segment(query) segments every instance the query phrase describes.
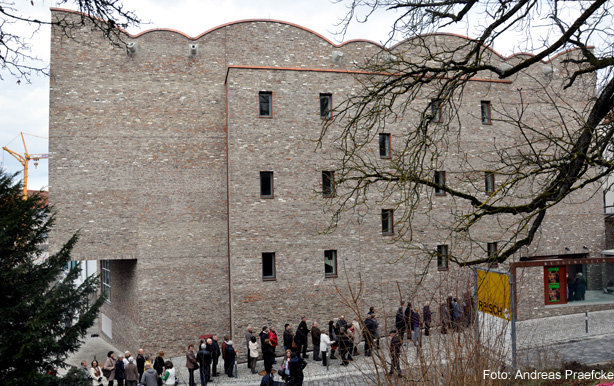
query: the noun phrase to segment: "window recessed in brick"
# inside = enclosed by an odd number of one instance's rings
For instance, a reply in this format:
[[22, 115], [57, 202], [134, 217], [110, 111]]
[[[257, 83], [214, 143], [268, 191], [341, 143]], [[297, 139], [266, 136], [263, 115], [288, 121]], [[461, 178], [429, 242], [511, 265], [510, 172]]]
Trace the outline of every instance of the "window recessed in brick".
[[435, 171], [434, 179], [434, 183], [438, 185], [439, 186], [435, 188], [435, 194], [438, 195], [445, 195], [445, 190], [442, 188], [444, 188], [446, 184], [445, 171]]
[[489, 101], [481, 101], [481, 120], [483, 124], [490, 124], [492, 123], [491, 116], [491, 105]]
[[323, 197], [334, 197], [334, 172], [332, 171], [322, 171], [322, 191]]
[[272, 92], [266, 92], [262, 91], [264, 92], [259, 92], [259, 116], [264, 117], [271, 117], [272, 115]]
[[262, 254], [262, 276], [263, 280], [276, 280], [275, 257], [275, 252], [266, 252]]
[[337, 250], [324, 250], [324, 259], [325, 277], [337, 277]]
[[443, 271], [448, 270], [449, 253], [448, 249], [448, 245], [443, 244], [437, 246], [437, 266], [438, 270]]
[[332, 117], [332, 95], [330, 94], [320, 94], [320, 117], [324, 119], [327, 119]]
[[390, 134], [382, 133], [383, 134], [379, 134], [379, 146], [380, 158], [391, 158]]
[[273, 198], [274, 194], [273, 175], [273, 171], [261, 171], [260, 174], [260, 194], [261, 198]]
[[491, 242], [487, 244], [487, 253], [489, 258], [493, 258], [497, 256], [498, 252], [498, 247], [497, 242]]
[[391, 209], [382, 209], [381, 213], [382, 233], [383, 234], [393, 234], [394, 232], [393, 212], [395, 212]]
[[430, 105], [431, 122], [438, 123], [444, 122], [443, 121], [442, 107], [442, 103], [441, 100], [437, 99], [432, 99]]
[[490, 194], [494, 193], [495, 187], [495, 177], [494, 173], [490, 172], [485, 172], [485, 192], [489, 194]]
[[110, 271], [110, 260], [101, 260], [101, 286], [102, 294], [106, 301], [110, 303], [111, 297], [111, 293], [110, 295], [111, 290]]

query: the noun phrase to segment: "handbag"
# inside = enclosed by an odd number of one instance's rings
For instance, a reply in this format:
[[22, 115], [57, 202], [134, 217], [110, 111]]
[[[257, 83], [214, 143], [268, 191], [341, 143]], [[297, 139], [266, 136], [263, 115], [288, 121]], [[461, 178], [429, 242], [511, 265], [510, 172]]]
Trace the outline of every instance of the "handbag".
[[292, 341], [292, 346], [291, 346], [294, 350], [298, 349], [298, 346], [295, 340]]

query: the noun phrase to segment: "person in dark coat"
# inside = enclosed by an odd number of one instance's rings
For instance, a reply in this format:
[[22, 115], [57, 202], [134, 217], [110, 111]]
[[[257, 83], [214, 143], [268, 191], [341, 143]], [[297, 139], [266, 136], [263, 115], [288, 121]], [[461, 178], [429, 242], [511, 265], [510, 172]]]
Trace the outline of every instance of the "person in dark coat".
[[264, 342], [267, 338], [268, 339], [269, 328], [266, 326], [264, 326], [262, 330], [259, 334], [260, 342], [260, 346], [261, 348], [264, 344]]
[[375, 313], [367, 316], [364, 322], [365, 328], [364, 327], [365, 347], [365, 356], [371, 356], [371, 353], [375, 344], [375, 341], [377, 337], [377, 324], [374, 318]]
[[288, 350], [288, 349], [292, 350], [292, 344], [294, 337], [293, 332], [292, 334], [291, 328], [289, 324], [285, 324], [283, 336], [284, 351]]
[[262, 347], [262, 353], [265, 370], [266, 373], [271, 373], [272, 371], [273, 364], [275, 363], [275, 352], [271, 344], [270, 339], [266, 338], [263, 343], [261, 347]]
[[331, 341], [335, 341], [336, 343], [331, 344], [331, 353], [329, 359], [334, 360], [332, 359], [337, 359], [335, 355], [335, 351], [339, 346], [338, 341], [338, 332], [335, 327], [334, 321], [330, 320], [332, 321], [329, 321], [329, 337]]
[[136, 360], [136, 364], [139, 376], [138, 377], [139, 381], [140, 380], [145, 370], [144, 368], [145, 362], [145, 356], [144, 349], [140, 348], [137, 355]]
[[420, 316], [417, 310], [412, 310], [411, 313], [411, 321], [410, 319], [411, 327], [411, 335], [414, 345], [417, 346], [419, 345], [419, 338], [421, 321], [420, 320]]
[[212, 362], [212, 371], [211, 376], [217, 376], [217, 370], [219, 358], [221, 354], [221, 350], [219, 345], [218, 342], [218, 338], [215, 334], [212, 338], [211, 350]]
[[309, 330], [306, 323], [307, 317], [303, 316], [298, 326], [296, 335], [299, 337], [297, 344], [299, 344], [298, 353], [302, 353], [302, 358], [308, 359], [307, 349]]
[[389, 348], [390, 352], [391, 360], [391, 368], [389, 374], [391, 375], [397, 372], [399, 376], [401, 376], [400, 363], [400, 355], [402, 344], [401, 340], [397, 334], [396, 330], [391, 330], [390, 335], [391, 339]]
[[575, 287], [575, 300], [585, 300], [586, 285], [586, 281], [582, 273], [578, 273], [576, 274]]
[[155, 358], [153, 366], [154, 369], [157, 373], [159, 377], [162, 373], [164, 369], [164, 362], [165, 364], [164, 356], [164, 352], [160, 351], [157, 357]]
[[574, 301], [575, 299], [576, 286], [576, 282], [574, 278], [570, 278], [568, 274], [567, 279], [567, 295], [568, 301]]
[[318, 326], [318, 322], [314, 322], [310, 332], [312, 340], [313, 348], [313, 360], [316, 361], [320, 361], [321, 359], [319, 356], [320, 352], [320, 348], [321, 332]]
[[123, 356], [120, 355], [117, 360], [115, 364], [115, 380], [117, 381], [117, 385], [120, 386], [124, 386], [124, 380], [126, 379], [125, 374], [125, 365], [123, 360]]
[[405, 301], [401, 301], [401, 304], [398, 309], [395, 316], [395, 324], [397, 335], [399, 339], [403, 340], [408, 326], [408, 321], [406, 317], [406, 311], [409, 307], [408, 308]]
[[423, 308], [423, 317], [424, 329], [424, 333], [425, 337], [430, 335], [430, 330], [432, 319], [432, 313], [430, 309], [430, 302], [426, 302]]
[[347, 366], [349, 364], [348, 357], [350, 346], [350, 341], [346, 331], [346, 327], [339, 327], [339, 351], [343, 366]]
[[210, 367], [212, 359], [211, 360], [211, 355], [210, 351], [208, 351], [206, 343], [202, 343], [200, 346], [200, 350], [197, 352], [196, 359], [199, 365], [200, 374], [201, 382], [201, 386], [206, 386], [210, 379]]
[[290, 375], [289, 380], [287, 383], [288, 386], [302, 386], [304, 378], [304, 373], [303, 371], [307, 364], [298, 354], [292, 353], [290, 363]]
[[232, 342], [231, 340], [227, 342], [227, 346], [225, 351], [224, 366], [225, 372], [228, 376], [229, 377], [234, 377], [233, 372], [234, 374], [234, 367], [236, 359], [236, 351], [233, 346], [233, 340]]

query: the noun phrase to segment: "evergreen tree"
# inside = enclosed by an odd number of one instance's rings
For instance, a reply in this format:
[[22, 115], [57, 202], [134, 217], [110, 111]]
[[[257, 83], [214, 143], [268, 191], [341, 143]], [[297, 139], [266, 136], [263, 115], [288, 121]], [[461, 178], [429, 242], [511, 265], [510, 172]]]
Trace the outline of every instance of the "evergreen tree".
[[73, 284], [80, 273], [78, 267], [71, 268], [63, 279], [62, 274], [70, 259], [70, 253], [78, 238], [77, 233], [56, 253], [45, 259], [42, 248], [54, 219], [44, 199], [36, 193], [24, 201], [20, 182], [15, 182], [15, 175], [8, 175], [0, 168], [0, 384], [5, 386], [48, 385], [59, 380], [45, 374], [51, 368], [64, 367], [68, 354], [77, 350], [88, 328], [93, 325], [103, 301], [102, 296], [91, 306], [88, 298], [97, 291], [97, 277], [90, 277], [80, 286]]

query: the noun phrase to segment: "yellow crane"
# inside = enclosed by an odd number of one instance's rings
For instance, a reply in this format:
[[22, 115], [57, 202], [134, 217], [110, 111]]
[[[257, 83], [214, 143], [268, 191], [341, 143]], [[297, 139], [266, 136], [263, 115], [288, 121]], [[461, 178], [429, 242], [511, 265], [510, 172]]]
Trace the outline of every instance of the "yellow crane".
[[21, 136], [24, 148], [24, 155], [19, 154], [9, 149], [6, 146], [2, 148], [14, 157], [22, 164], [24, 168], [23, 185], [23, 200], [27, 199], [27, 191], [28, 169], [29, 160], [33, 160], [36, 168], [40, 159], [48, 159], [49, 155], [47, 154], [29, 154], [27, 149], [25, 139], [22, 131]]

